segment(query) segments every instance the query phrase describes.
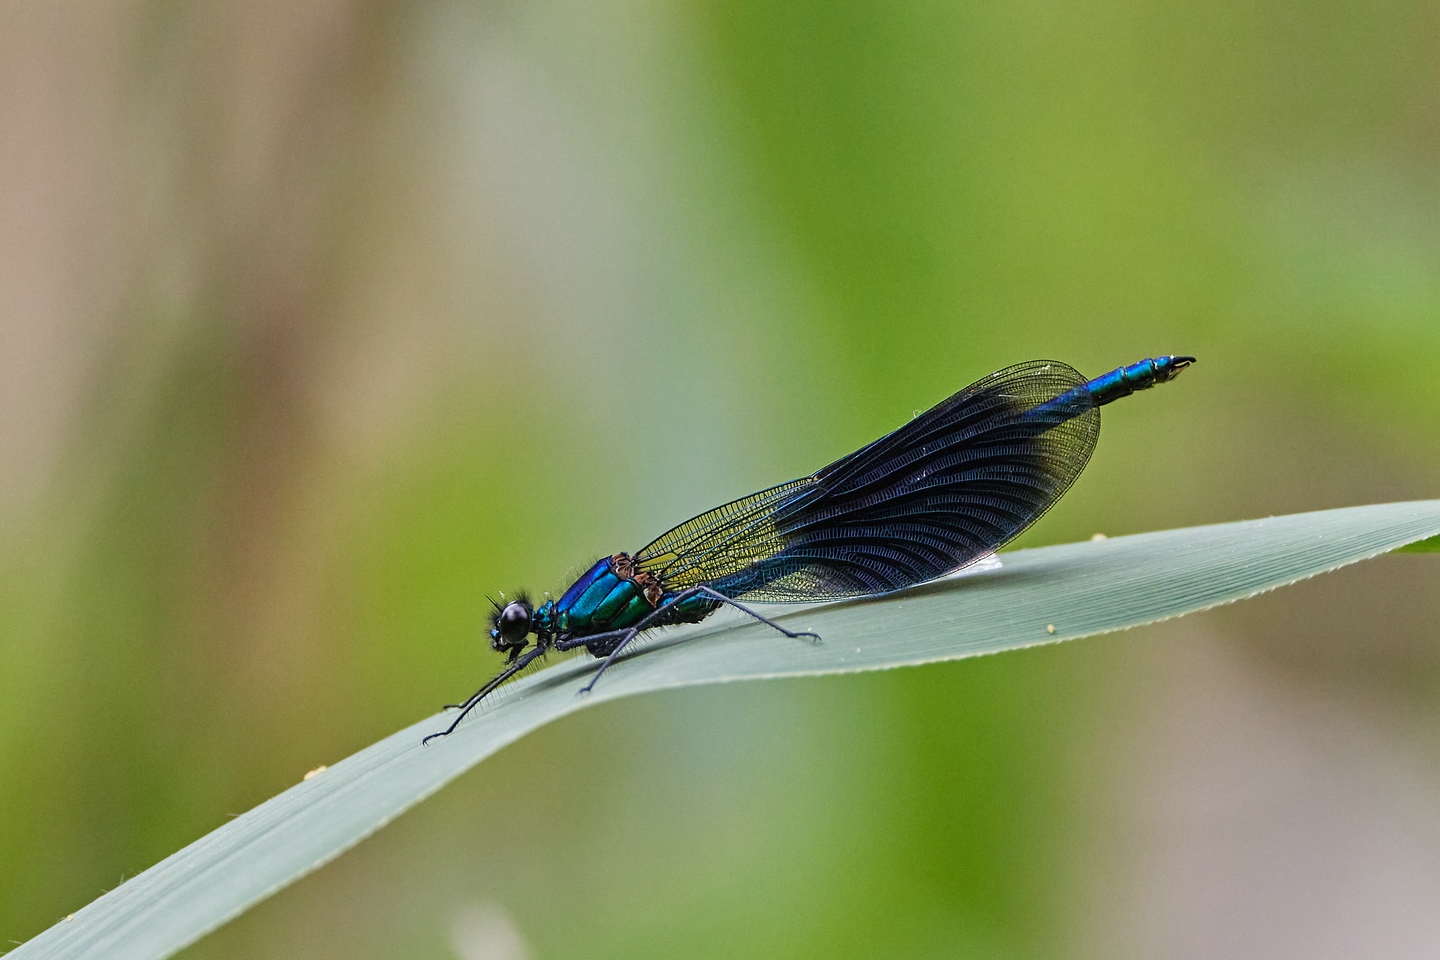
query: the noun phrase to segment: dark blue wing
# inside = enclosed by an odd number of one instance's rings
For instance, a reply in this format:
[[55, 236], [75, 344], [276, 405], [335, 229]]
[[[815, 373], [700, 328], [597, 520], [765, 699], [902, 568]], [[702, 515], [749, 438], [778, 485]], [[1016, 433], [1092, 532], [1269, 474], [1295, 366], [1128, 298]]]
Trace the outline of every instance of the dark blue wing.
[[635, 555], [637, 567], [655, 574], [672, 590], [706, 583], [729, 597], [763, 601], [833, 599], [883, 593], [934, 579], [987, 555], [1017, 536], [1059, 499], [1084, 469], [1099, 436], [1099, 414], [1078, 371], [1055, 361], [1034, 361], [1005, 369], [978, 381], [895, 431], [811, 476], [772, 488], [697, 516], [660, 537]]

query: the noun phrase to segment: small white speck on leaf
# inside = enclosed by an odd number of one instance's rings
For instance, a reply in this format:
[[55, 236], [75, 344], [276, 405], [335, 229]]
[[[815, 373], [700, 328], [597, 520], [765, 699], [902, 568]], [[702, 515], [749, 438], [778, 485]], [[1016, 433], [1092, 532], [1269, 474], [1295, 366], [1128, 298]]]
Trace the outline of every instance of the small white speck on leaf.
[[1053, 634], [1056, 632], [1056, 628], [1054, 624], [1047, 624], [1046, 629], [1047, 634]]
[[323, 765], [323, 764], [305, 773], [302, 780], [307, 781], [318, 775], [328, 769], [328, 765]]

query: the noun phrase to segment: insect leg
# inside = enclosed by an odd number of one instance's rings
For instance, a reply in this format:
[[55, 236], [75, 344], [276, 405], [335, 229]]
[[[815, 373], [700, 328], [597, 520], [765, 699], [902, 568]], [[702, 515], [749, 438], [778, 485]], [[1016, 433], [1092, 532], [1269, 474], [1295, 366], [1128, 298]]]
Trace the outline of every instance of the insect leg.
[[645, 626], [638, 626], [631, 628], [625, 628], [593, 634], [571, 637], [555, 641], [553, 645], [558, 652], [566, 652], [583, 646], [588, 647], [599, 641], [625, 637], [634, 631], [645, 629]]
[[643, 630], [651, 626], [669, 611], [672, 605], [700, 594], [700, 588], [691, 588], [676, 594], [669, 603], [656, 608], [631, 627], [625, 629], [571, 638], [554, 644], [558, 650], [565, 650], [617, 636], [621, 638], [614, 648], [610, 651], [593, 677], [579, 692], [589, 693], [599, 678], [616, 660], [623, 649]]
[[[524, 651], [524, 646], [514, 646], [510, 651], [505, 662], [507, 666], [515, 663]], [[472, 701], [477, 697], [473, 697], [462, 703], [451, 703], [443, 705], [442, 709], [465, 709], [470, 706]], [[482, 695], [477, 693], [478, 696]]]
[[624, 631], [625, 635], [605, 659], [591, 679], [579, 692], [583, 694], [589, 693], [605, 670], [614, 663], [620, 653], [638, 634], [646, 626], [646, 621], [652, 619], [659, 610], [643, 619], [635, 626]]
[[620, 651], [643, 630], [647, 628], [661, 611], [656, 610], [632, 627], [579, 637], [557, 642], [555, 646], [557, 650], [564, 651], [592, 644], [599, 641], [617, 637], [621, 639], [605, 658], [600, 667], [592, 678], [579, 692], [588, 694], [600, 676], [617, 658]]
[[615, 631], [572, 640], [569, 646], [580, 646], [584, 640], [591, 642], [614, 635], [622, 635], [622, 639], [608, 655], [590, 681], [581, 689], [580, 693], [588, 693], [602, 675], [616, 660], [621, 652], [639, 632], [651, 625], [672, 605], [697, 596], [704, 596], [735, 608], [791, 638], [810, 637], [817, 641], [821, 639], [819, 635], [809, 631], [790, 631], [746, 606], [706, 586], [697, 586], [682, 591], [674, 596], [670, 603], [660, 607], [648, 614], [632, 627], [623, 631]]
[[819, 634], [809, 631], [790, 631], [777, 623], [765, 617], [749, 607], [730, 598], [707, 586], [698, 586], [687, 592], [693, 595], [703, 595], [734, 608], [793, 639], [803, 637], [808, 637], [818, 641], [822, 639]]
[[468, 713], [486, 696], [506, 680], [522, 670], [547, 649], [539, 644], [516, 659], [498, 675], [488, 682], [461, 706], [460, 712], [446, 730], [429, 735], [423, 739], [422, 745], [428, 744], [431, 740], [451, 734]]

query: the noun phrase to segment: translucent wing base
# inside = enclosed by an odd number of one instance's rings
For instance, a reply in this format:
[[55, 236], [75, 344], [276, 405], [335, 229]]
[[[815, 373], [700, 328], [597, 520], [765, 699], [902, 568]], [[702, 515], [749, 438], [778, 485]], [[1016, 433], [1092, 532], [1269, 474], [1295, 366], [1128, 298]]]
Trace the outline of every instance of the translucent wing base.
[[1083, 387], [1087, 381], [1071, 367], [1054, 361], [1035, 361], [1006, 368], [964, 389], [902, 427], [809, 477], [776, 486], [704, 513], [667, 532], [635, 555], [636, 566], [654, 574], [672, 591], [705, 584], [732, 598], [765, 601], [837, 599], [889, 592], [939, 577], [995, 551], [1025, 530], [1065, 493], [1087, 464], [1099, 436], [1099, 412]]

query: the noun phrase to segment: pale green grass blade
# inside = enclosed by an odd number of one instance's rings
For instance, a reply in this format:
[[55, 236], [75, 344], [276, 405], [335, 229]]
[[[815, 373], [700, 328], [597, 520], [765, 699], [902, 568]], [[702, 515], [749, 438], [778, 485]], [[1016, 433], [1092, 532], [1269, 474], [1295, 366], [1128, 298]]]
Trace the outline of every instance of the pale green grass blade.
[[168, 956], [345, 850], [495, 751], [559, 716], [612, 699], [672, 687], [737, 680], [883, 669], [979, 655], [1123, 629], [1240, 599], [1440, 534], [1440, 500], [1343, 509], [1005, 553], [1001, 568], [945, 581], [881, 600], [786, 609], [786, 626], [815, 630], [826, 638], [820, 645], [785, 640], [766, 628], [730, 617], [672, 631], [640, 656], [620, 662], [588, 698], [575, 693], [596, 662], [588, 658], [565, 661], [511, 685], [452, 736], [422, 749], [421, 738], [446, 724], [443, 716], [430, 717], [331, 767], [225, 825], [119, 887], [9, 954], [15, 960], [50, 958], [146, 960]]

